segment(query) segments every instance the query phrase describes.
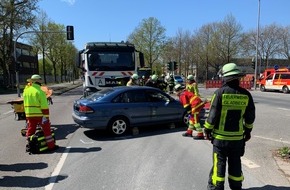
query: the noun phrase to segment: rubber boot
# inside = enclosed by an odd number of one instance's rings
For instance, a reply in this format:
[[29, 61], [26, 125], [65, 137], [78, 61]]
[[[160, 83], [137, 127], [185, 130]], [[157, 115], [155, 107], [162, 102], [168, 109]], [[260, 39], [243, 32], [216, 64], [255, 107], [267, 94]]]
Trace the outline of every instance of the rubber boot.
[[183, 132], [182, 136], [187, 137], [192, 137], [192, 130], [189, 130], [189, 129], [184, 133]]
[[193, 136], [193, 139], [196, 140], [200, 140], [205, 139], [204, 135], [201, 131], [199, 134], [198, 132], [196, 136]]

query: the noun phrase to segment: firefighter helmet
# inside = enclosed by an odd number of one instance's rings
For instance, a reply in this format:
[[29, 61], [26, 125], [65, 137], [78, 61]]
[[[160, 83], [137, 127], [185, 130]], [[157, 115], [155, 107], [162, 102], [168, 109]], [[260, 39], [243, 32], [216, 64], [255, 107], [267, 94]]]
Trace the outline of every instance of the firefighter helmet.
[[239, 75], [241, 73], [239, 69], [235, 63], [228, 63], [224, 65], [222, 69], [222, 76], [225, 77], [231, 76], [234, 75]]
[[244, 74], [243, 74], [235, 63], [229, 63], [225, 64], [222, 68], [222, 72], [221, 73], [224, 81], [227, 82], [232, 81], [230, 80], [238, 79], [244, 76]]
[[152, 75], [151, 79], [154, 81], [157, 81], [158, 78], [157, 75], [153, 74], [155, 75]]
[[136, 73], [131, 76], [131, 77], [133, 80], [137, 80], [139, 78], [137, 74]]
[[30, 77], [32, 78], [27, 79], [27, 82], [39, 81], [42, 80], [41, 76], [37, 74], [35, 74]]
[[192, 81], [194, 81], [194, 76], [192, 75], [188, 75], [187, 78], [187, 80]]

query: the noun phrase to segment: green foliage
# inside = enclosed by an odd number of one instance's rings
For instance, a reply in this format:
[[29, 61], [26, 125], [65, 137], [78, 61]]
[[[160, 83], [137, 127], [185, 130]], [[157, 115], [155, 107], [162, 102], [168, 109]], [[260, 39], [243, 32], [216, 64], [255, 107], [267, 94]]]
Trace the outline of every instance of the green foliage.
[[290, 148], [288, 147], [282, 147], [278, 149], [278, 153], [280, 157], [281, 156], [283, 158], [289, 158], [290, 156]]
[[[45, 59], [45, 71], [47, 75], [53, 75], [53, 67], [51, 61], [49, 59]], [[42, 76], [44, 74], [43, 71], [43, 59], [41, 59], [38, 61], [39, 65], [39, 72]]]

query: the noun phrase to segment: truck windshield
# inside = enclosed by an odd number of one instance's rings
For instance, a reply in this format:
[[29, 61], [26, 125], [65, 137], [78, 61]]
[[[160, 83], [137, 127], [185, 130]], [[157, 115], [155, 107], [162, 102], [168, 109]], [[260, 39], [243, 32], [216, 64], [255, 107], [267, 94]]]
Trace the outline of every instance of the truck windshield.
[[90, 71], [130, 71], [135, 69], [134, 61], [134, 57], [132, 52], [89, 52], [87, 55], [88, 63], [88, 67]]

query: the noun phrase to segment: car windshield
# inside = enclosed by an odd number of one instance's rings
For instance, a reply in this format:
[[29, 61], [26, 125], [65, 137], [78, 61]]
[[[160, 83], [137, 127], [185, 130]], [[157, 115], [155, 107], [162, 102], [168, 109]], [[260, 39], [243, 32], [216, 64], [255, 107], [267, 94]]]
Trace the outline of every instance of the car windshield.
[[113, 92], [114, 90], [110, 88], [108, 89], [104, 89], [95, 93], [92, 94], [85, 98], [93, 101], [101, 100], [99, 99], [101, 99], [107, 95]]

